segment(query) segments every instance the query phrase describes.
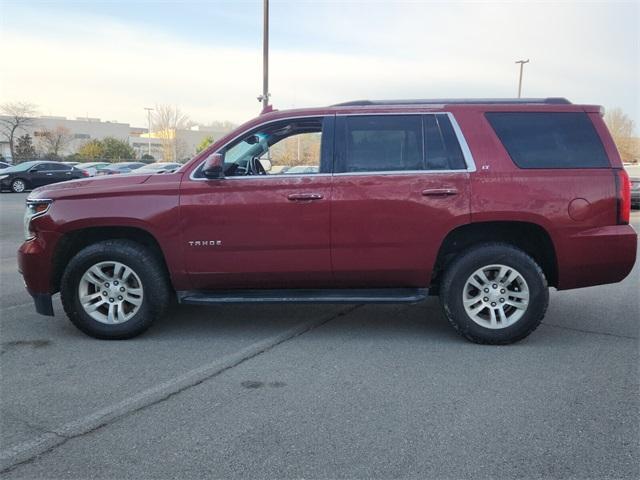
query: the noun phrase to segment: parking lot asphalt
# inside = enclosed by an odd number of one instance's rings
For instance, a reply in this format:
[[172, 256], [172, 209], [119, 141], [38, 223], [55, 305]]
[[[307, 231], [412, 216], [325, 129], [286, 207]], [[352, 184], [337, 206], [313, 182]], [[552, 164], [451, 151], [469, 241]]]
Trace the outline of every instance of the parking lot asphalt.
[[[504, 347], [476, 346], [457, 336], [447, 324], [434, 297], [418, 305], [348, 306], [277, 306], [175, 307], [143, 337], [121, 342], [98, 341], [82, 335], [66, 319], [56, 298], [54, 318], [36, 315], [16, 270], [15, 251], [21, 242], [24, 195], [0, 194], [0, 421], [1, 435], [0, 458], [5, 478], [570, 478], [636, 478], [640, 477], [639, 267], [621, 284], [552, 293], [549, 311], [541, 327], [522, 343]], [[633, 213], [634, 226], [639, 229], [640, 213]]]

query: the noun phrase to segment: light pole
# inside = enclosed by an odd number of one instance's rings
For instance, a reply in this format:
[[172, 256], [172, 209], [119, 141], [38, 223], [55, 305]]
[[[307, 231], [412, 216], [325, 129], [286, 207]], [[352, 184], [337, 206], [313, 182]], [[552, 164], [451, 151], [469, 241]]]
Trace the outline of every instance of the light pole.
[[270, 96], [268, 86], [268, 67], [269, 33], [269, 0], [263, 0], [263, 90], [262, 95], [258, 96], [258, 101], [262, 101], [263, 112], [269, 111], [269, 98]]
[[520, 64], [519, 82], [518, 85], [518, 98], [521, 98], [522, 79], [523, 75], [523, 68], [524, 64], [529, 63], [529, 59], [525, 60], [519, 60], [514, 63], [519, 64]]
[[154, 109], [150, 107], [145, 107], [143, 108], [147, 111], [148, 117], [148, 155], [151, 156], [151, 113]]

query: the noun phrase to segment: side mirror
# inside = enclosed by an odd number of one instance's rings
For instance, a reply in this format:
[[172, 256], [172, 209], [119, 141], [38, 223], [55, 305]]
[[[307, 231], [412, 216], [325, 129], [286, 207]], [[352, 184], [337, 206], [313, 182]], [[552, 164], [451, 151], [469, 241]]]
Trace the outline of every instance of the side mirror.
[[209, 179], [219, 179], [224, 178], [224, 173], [223, 169], [224, 159], [223, 155], [219, 153], [213, 153], [206, 159], [204, 164], [203, 171], [204, 176]]

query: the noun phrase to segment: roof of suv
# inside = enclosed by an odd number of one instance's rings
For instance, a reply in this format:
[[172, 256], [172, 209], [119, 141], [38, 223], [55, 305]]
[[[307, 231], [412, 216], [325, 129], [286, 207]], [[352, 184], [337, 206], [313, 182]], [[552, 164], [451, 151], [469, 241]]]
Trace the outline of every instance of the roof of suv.
[[361, 100], [351, 101], [330, 105], [333, 107], [367, 106], [423, 105], [444, 104], [450, 105], [455, 104], [484, 104], [503, 104], [507, 105], [514, 104], [571, 104], [571, 102], [565, 98], [559, 97], [550, 97], [546, 98], [498, 98], [500, 99], [484, 98], [454, 99], [414, 99], [392, 100]]

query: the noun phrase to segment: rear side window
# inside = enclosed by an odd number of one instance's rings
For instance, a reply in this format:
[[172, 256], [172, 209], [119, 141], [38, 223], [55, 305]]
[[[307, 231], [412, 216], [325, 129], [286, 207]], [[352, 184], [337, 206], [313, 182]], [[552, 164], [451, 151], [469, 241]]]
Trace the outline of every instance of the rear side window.
[[587, 114], [580, 112], [558, 112], [554, 113], [538, 112], [487, 112], [486, 117], [515, 164], [521, 168], [600, 168], [611, 166], [599, 137]]
[[462, 152], [451, 123], [447, 115], [437, 114], [439, 115], [424, 115], [424, 134], [426, 157], [426, 170], [448, 170], [465, 169], [466, 166]]
[[345, 157], [342, 172], [359, 172], [424, 170], [423, 159], [422, 122], [421, 115], [409, 115], [405, 116], [387, 115], [373, 116], [353, 116], [345, 117]]
[[427, 114], [425, 115], [376, 115], [339, 117], [337, 130], [338, 158], [336, 172], [373, 172], [451, 170], [467, 169], [462, 151], [455, 132], [447, 114]]

